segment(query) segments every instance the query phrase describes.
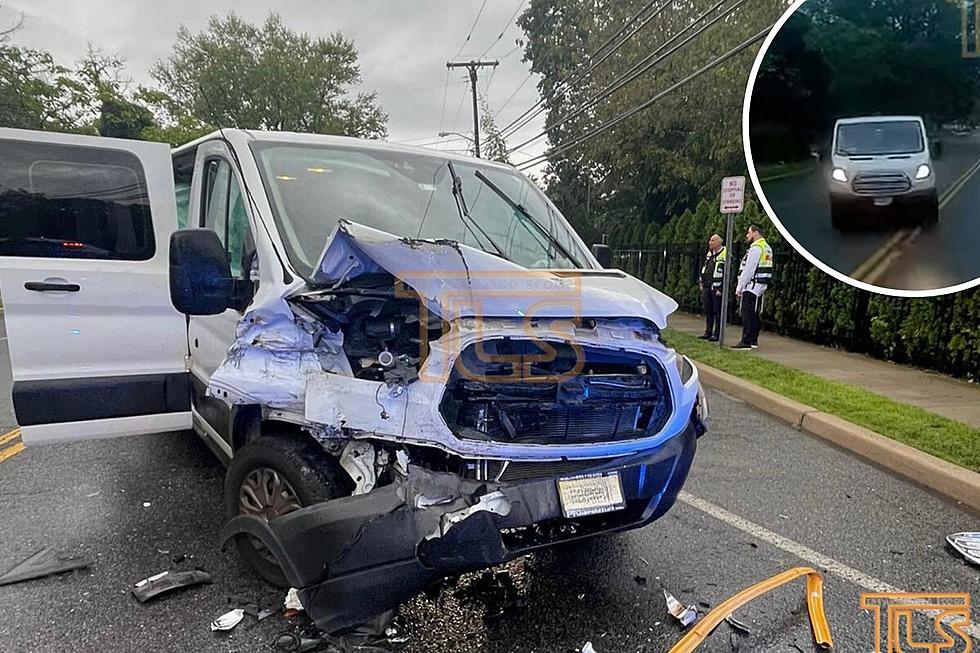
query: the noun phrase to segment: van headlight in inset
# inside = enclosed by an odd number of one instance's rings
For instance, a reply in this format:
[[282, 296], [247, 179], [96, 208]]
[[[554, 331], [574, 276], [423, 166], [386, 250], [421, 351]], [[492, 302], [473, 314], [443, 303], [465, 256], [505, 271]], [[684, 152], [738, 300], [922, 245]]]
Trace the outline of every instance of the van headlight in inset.
[[931, 167], [927, 164], [922, 164], [918, 166], [915, 176], [916, 179], [924, 179], [930, 176], [931, 172]]
[[832, 178], [836, 181], [843, 183], [847, 183], [848, 179], [846, 171], [842, 168], [833, 168], [832, 174]]

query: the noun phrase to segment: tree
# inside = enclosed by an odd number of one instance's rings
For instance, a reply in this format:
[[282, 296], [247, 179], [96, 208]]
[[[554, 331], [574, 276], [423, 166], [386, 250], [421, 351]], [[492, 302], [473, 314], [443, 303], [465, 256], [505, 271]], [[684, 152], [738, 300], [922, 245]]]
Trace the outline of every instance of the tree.
[[[744, 172], [745, 165], [740, 136], [742, 99], [755, 48], [751, 48], [659, 100], [657, 104], [600, 135], [548, 161], [549, 191], [579, 230], [588, 222], [608, 232], [609, 222], [635, 217], [645, 224], [662, 223], [709, 194], [715, 195], [722, 176]], [[786, 5], [780, 0], [761, 0], [744, 4], [683, 46], [680, 42], [708, 19], [696, 21], [717, 3], [710, 0], [688, 0], [658, 14], [589, 74], [583, 74], [592, 54], [617, 33], [623, 25], [649, 3], [640, 0], [532, 0], [519, 21], [527, 36], [526, 56], [533, 71], [543, 76], [539, 88], [545, 98], [547, 137], [553, 146], [583, 135], [671, 86], [774, 22]], [[648, 57], [660, 59], [654, 66], [610, 95], [603, 92]], [[552, 93], [570, 78], [576, 80], [567, 92]], [[585, 214], [586, 187], [590, 190], [591, 217]]]
[[481, 105], [480, 130], [482, 156], [487, 159], [503, 163], [510, 164], [508, 153], [507, 143], [501, 135], [492, 113], [485, 98], [481, 97], [480, 101]]
[[348, 97], [349, 87], [360, 80], [356, 47], [337, 33], [325, 38], [316, 38], [287, 29], [278, 15], [270, 14], [262, 26], [252, 25], [234, 15], [223, 18], [213, 16], [204, 32], [193, 34], [185, 27], [181, 26], [172, 56], [153, 67], [151, 74], [175, 104], [186, 107], [188, 114], [202, 123], [256, 129], [281, 130], [380, 138], [386, 135], [387, 116], [377, 104], [375, 92]]

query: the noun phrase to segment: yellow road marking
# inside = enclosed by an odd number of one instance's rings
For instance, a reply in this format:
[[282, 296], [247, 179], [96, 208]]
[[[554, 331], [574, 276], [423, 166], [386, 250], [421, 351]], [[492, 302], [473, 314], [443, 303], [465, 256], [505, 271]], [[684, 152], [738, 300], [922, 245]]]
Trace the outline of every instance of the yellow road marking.
[[12, 446], [2, 450], [0, 450], [0, 462], [1, 462], [19, 453], [24, 450], [25, 446], [22, 442], [18, 442]]
[[[897, 257], [898, 250], [912, 243], [922, 232], [921, 227], [900, 229], [888, 241], [854, 269], [849, 276], [856, 280], [871, 284], [876, 284]], [[939, 199], [938, 206], [940, 210], [949, 203], [954, 196], [964, 187], [980, 169], [980, 158], [952, 184], [947, 188]]]
[[11, 431], [7, 433], [0, 437], [0, 445], [3, 445], [19, 436], [21, 432], [19, 428], [16, 428]]

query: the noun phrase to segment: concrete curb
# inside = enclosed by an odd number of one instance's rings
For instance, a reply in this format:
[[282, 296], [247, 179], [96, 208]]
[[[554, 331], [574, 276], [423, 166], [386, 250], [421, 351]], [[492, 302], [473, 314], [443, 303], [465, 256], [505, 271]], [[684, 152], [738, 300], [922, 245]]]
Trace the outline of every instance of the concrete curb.
[[730, 374], [695, 361], [702, 381], [707, 385], [739, 399], [811, 435], [827, 441], [874, 464], [959, 502], [975, 511], [980, 512], [980, 475], [830, 414], [772, 392]]

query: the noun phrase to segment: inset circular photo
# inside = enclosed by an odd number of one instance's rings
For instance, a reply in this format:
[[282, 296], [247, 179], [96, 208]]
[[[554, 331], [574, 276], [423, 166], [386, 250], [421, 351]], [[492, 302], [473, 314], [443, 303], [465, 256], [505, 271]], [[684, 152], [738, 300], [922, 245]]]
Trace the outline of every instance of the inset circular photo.
[[743, 127], [746, 156], [753, 182], [767, 213], [789, 242], [821, 269], [860, 288], [893, 295], [931, 297], [980, 284], [980, 32], [973, 5], [942, 0], [908, 0], [880, 3], [845, 0], [800, 0], [787, 11], [769, 36], [755, 62], [746, 93]]

